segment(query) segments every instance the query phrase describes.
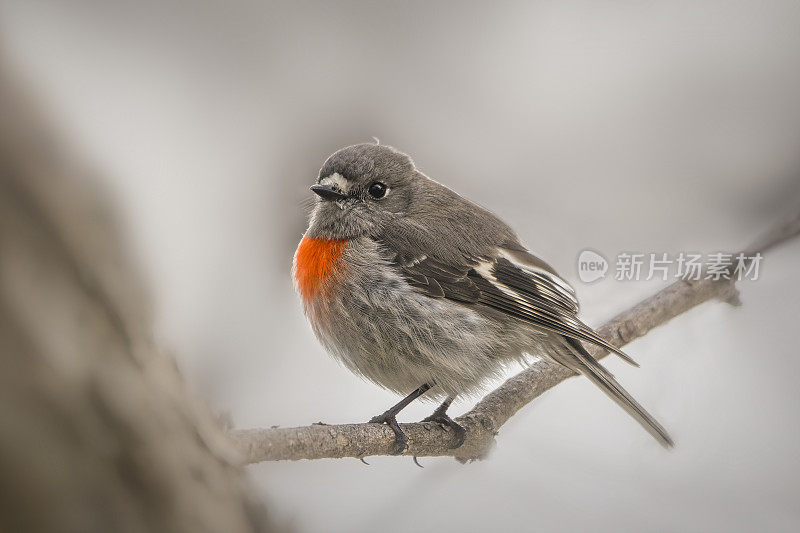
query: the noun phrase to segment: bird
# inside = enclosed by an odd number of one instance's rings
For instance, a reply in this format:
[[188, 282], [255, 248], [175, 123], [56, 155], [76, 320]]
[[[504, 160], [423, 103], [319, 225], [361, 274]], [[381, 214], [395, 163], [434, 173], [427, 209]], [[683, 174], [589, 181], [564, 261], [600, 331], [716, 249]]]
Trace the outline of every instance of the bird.
[[426, 420], [452, 429], [452, 449], [462, 445], [467, 430], [446, 413], [456, 397], [468, 397], [481, 391], [487, 381], [500, 376], [508, 364], [542, 356], [588, 378], [628, 413], [664, 447], [672, 447], [674, 442], [662, 425], [638, 403], [586, 349], [586, 345], [599, 347], [638, 367], [635, 361], [578, 318], [579, 304], [574, 289], [551, 266], [530, 252], [511, 228], [496, 215], [422, 173], [408, 155], [386, 144], [362, 143], [339, 149], [326, 159], [314, 184], [309, 225], [297, 247], [292, 267], [294, 283], [310, 326], [324, 348], [354, 373], [405, 398], [368, 422], [388, 425], [394, 433], [393, 454], [402, 454], [408, 448], [408, 439], [396, 420], [398, 413], [417, 398], [442, 402]]

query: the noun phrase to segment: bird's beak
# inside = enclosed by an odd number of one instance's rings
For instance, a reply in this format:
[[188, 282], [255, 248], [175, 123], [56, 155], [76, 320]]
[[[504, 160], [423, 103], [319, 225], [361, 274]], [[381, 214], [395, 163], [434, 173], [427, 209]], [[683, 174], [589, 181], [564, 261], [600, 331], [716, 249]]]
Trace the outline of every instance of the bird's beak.
[[310, 187], [310, 190], [317, 194], [322, 198], [328, 200], [339, 200], [346, 199], [347, 195], [343, 193], [331, 186], [327, 185], [315, 184]]

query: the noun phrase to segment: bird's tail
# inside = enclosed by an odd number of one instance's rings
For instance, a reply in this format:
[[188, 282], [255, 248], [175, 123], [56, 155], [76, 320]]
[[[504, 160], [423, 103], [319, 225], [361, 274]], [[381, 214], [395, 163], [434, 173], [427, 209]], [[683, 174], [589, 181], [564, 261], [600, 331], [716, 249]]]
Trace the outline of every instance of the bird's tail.
[[670, 448], [675, 444], [663, 426], [650, 415], [615, 379], [612, 374], [597, 362], [581, 344], [578, 340], [564, 337], [569, 353], [560, 353], [556, 360], [569, 368], [586, 376], [627, 412], [665, 448]]

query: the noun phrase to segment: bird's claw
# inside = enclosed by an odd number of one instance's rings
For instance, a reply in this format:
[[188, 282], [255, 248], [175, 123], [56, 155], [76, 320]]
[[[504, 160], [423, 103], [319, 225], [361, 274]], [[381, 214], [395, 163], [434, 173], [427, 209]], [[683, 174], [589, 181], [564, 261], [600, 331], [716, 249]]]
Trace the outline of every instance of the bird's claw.
[[465, 428], [456, 422], [446, 414], [440, 413], [435, 413], [424, 419], [423, 422], [433, 422], [449, 428], [453, 430], [455, 441], [450, 447], [450, 449], [457, 449], [465, 442], [467, 432]]
[[395, 441], [391, 455], [400, 455], [404, 453], [408, 447], [408, 437], [401, 429], [394, 415], [389, 415], [385, 414], [378, 415], [370, 419], [369, 423], [386, 424], [391, 428], [395, 436]]

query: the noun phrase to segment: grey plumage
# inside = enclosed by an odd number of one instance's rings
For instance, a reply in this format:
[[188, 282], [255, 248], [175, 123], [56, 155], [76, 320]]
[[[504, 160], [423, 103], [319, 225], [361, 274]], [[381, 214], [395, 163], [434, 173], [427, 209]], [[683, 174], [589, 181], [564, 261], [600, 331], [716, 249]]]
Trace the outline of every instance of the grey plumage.
[[[578, 302], [572, 289], [550, 266], [530, 253], [520, 242], [513, 230], [495, 215], [420, 173], [409, 157], [387, 146], [364, 144], [344, 148], [327, 159], [320, 172], [318, 183], [330, 188], [336, 200], [316, 200], [306, 238], [349, 239], [342, 255], [342, 270], [331, 283], [336, 287], [323, 298], [304, 299], [304, 307], [316, 334], [325, 347], [354, 372], [392, 391], [405, 395], [425, 383], [436, 385], [425, 395], [432, 398], [448, 398], [476, 392], [487, 379], [499, 375], [507, 363], [525, 359], [525, 355], [544, 356], [586, 376], [626, 410], [666, 447], [673, 443], [662, 426], [646, 412], [582, 346], [583, 341], [609, 349], [633, 364], [630, 358], [578, 319]], [[389, 190], [385, 197], [371, 198], [370, 186], [378, 181]]]

